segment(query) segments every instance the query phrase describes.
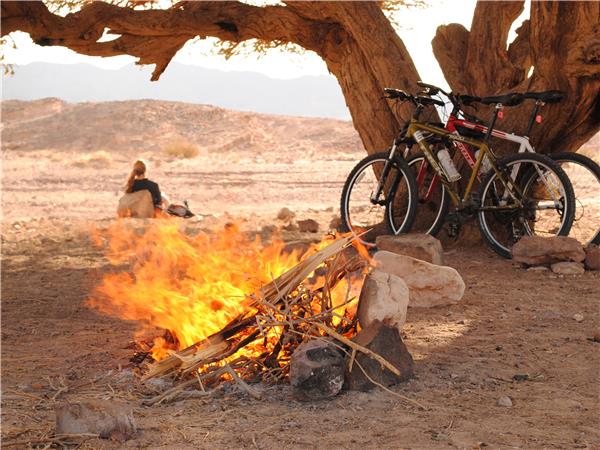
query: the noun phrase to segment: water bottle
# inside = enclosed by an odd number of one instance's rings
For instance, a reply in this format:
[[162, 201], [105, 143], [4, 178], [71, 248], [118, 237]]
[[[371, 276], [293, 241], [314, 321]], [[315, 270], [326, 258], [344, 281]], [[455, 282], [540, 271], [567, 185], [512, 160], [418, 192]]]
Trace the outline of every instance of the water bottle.
[[460, 179], [461, 177], [460, 173], [459, 173], [454, 165], [449, 153], [445, 147], [440, 150], [437, 153], [438, 158], [445, 173], [447, 177], [450, 182], [454, 182]]
[[[492, 167], [487, 155], [486, 156], [485, 155], [481, 164], [479, 173], [482, 175], [486, 174]], [[482, 150], [478, 150], [475, 152], [475, 156], [476, 160], [477, 160], [481, 151]]]

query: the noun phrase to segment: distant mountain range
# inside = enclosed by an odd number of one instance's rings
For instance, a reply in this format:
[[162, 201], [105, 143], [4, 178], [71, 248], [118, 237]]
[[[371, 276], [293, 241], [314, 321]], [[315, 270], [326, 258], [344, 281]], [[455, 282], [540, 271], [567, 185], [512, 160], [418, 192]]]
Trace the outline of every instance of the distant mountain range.
[[176, 101], [198, 104], [208, 104], [236, 110], [282, 115], [335, 118], [349, 121], [350, 116], [338, 83], [332, 76], [306, 76], [290, 80], [274, 79], [256, 72], [230, 72], [172, 63], [157, 83], [149, 81], [152, 68], [128, 65], [116, 70], [107, 70], [85, 64], [66, 65], [45, 63], [33, 63], [22, 66], [16, 66], [14, 75], [2, 76], [2, 99], [31, 100], [53, 97], [72, 102], [93, 102], [150, 99]]

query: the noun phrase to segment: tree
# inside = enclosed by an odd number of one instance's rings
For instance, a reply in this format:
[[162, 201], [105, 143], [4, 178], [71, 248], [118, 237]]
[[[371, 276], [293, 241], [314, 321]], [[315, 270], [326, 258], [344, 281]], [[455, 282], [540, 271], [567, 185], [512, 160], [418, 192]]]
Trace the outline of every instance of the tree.
[[[318, 54], [339, 82], [357, 130], [368, 153], [385, 149], [412, 111], [409, 105], [396, 109], [393, 104], [381, 100], [383, 87], [394, 87], [416, 92], [419, 75], [406, 48], [383, 11], [384, 2], [330, 1], [324, 2], [285, 1], [279, 5], [256, 6], [236, 1], [180, 2], [167, 9], [137, 9], [134, 3], [121, 6], [102, 2], [93, 2], [64, 17], [50, 12], [44, 3], [32, 1], [2, 1], [2, 36], [17, 30], [27, 32], [37, 44], [65, 46], [83, 54], [97, 56], [131, 55], [138, 57], [140, 64], [156, 64], [152, 79], [157, 80], [178, 50], [190, 39], [212, 37], [235, 44], [254, 39], [273, 45], [292, 43]], [[574, 151], [600, 129], [600, 2], [532, 2], [530, 18], [518, 29], [518, 38], [507, 47], [507, 37], [511, 25], [524, 8], [524, 1], [501, 2], [480, 1], [476, 6], [471, 31], [455, 24], [440, 27], [433, 41], [433, 50], [452, 89], [464, 93], [489, 95], [511, 91], [561, 89], [567, 93], [566, 101], [546, 108], [547, 119], [536, 130], [535, 142], [541, 151]], [[516, 124], [523, 128], [529, 113], [528, 107], [513, 111], [503, 129]], [[119, 38], [107, 42], [97, 42], [106, 28]], [[531, 66], [534, 74], [527, 77]]]

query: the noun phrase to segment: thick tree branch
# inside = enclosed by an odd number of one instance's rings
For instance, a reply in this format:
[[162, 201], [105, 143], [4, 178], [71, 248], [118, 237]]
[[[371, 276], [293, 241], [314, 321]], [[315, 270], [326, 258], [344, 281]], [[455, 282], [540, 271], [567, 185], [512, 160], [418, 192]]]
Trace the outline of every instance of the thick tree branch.
[[[85, 6], [78, 12], [62, 17], [51, 13], [41, 1], [2, 1], [2, 35], [18, 30], [29, 33], [34, 41], [41, 45], [61, 45], [81, 53], [94, 56], [111, 56], [127, 54], [139, 57], [142, 64], [157, 64], [152, 79], [156, 81], [174, 55], [188, 40], [198, 36], [204, 37], [211, 36], [227, 41], [240, 42], [251, 39], [260, 39], [268, 41], [294, 42], [308, 49], [318, 49], [323, 32], [319, 23], [309, 21], [280, 6], [257, 7], [239, 2], [182, 2], [177, 8], [166, 10], [135, 10], [102, 2], [94, 2]], [[97, 42], [107, 27], [111, 33], [122, 35], [118, 39], [107, 42]]]

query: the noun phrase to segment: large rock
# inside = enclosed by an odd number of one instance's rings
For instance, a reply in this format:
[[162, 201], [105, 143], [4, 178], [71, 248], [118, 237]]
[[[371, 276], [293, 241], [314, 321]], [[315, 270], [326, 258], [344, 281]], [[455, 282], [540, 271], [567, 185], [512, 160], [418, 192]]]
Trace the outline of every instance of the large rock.
[[136, 432], [136, 426], [134, 421], [132, 408], [126, 404], [118, 401], [94, 400], [87, 400], [73, 403], [66, 402], [57, 405], [55, 409], [56, 419], [56, 434], [96, 434], [103, 438], [108, 438], [119, 441], [124, 441], [132, 437]]
[[367, 327], [362, 329], [352, 340], [378, 354], [399, 370], [400, 376], [396, 375], [383, 366], [378, 362], [361, 352], [356, 352], [355, 359], [351, 365], [347, 365], [344, 388], [351, 390], [367, 391], [375, 386], [364, 374], [363, 369], [370, 378], [380, 384], [388, 386], [407, 380], [413, 376], [413, 358], [402, 341], [398, 328], [385, 325], [376, 320]]
[[154, 207], [151, 194], [148, 190], [143, 190], [124, 194], [119, 200], [117, 211], [117, 215], [120, 217], [147, 218], [153, 218], [155, 213]]
[[395, 275], [403, 279], [409, 289], [409, 307], [429, 307], [447, 305], [457, 303], [462, 299], [465, 289], [465, 284], [460, 275], [455, 269], [445, 266], [440, 266], [407, 256], [379, 250], [373, 257], [373, 262], [380, 271]]
[[512, 246], [512, 258], [517, 262], [523, 263], [527, 265], [547, 265], [563, 261], [583, 262], [586, 256], [582, 246], [576, 239], [563, 236], [544, 237], [536, 236], [525, 236]]
[[359, 322], [362, 328], [369, 327], [376, 321], [395, 327], [400, 331], [402, 326], [406, 320], [407, 307], [409, 303], [409, 289], [405, 282], [400, 278], [395, 275], [374, 269], [367, 276], [363, 284], [359, 299], [357, 314]]
[[586, 249], [586, 253], [585, 264], [586, 268], [590, 270], [600, 270], [600, 246], [594, 244], [590, 244]]
[[403, 234], [399, 235], [388, 235], [378, 236], [376, 240], [376, 245], [378, 250], [388, 251], [394, 253], [405, 255], [439, 265], [444, 265], [443, 260], [443, 249], [440, 241], [431, 235], [423, 234]]
[[311, 340], [298, 346], [292, 355], [290, 365], [290, 381], [294, 397], [299, 400], [305, 401], [316, 400], [332, 397], [339, 393], [344, 383], [345, 360], [341, 351], [330, 342], [322, 340]]

